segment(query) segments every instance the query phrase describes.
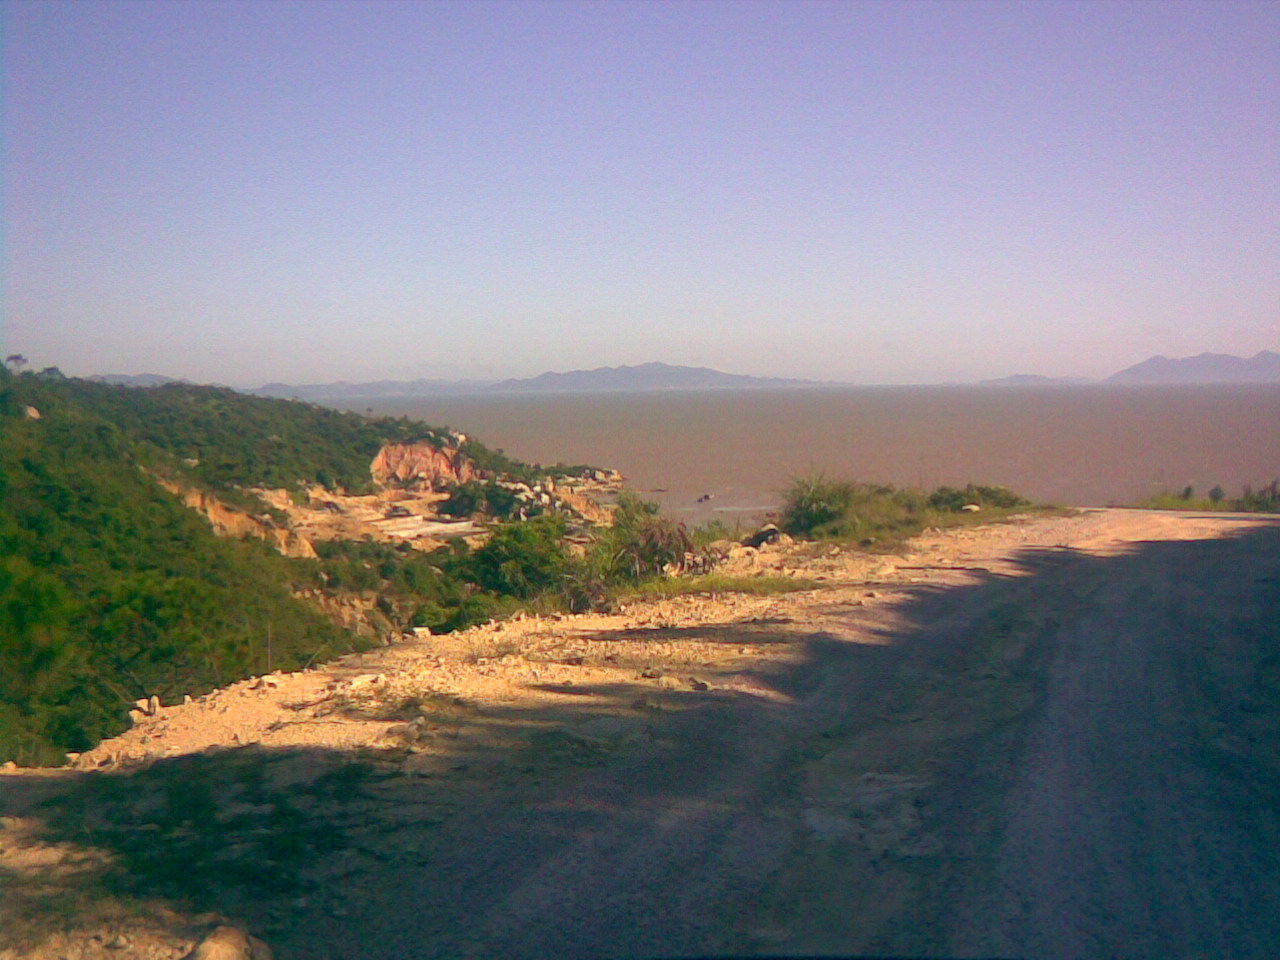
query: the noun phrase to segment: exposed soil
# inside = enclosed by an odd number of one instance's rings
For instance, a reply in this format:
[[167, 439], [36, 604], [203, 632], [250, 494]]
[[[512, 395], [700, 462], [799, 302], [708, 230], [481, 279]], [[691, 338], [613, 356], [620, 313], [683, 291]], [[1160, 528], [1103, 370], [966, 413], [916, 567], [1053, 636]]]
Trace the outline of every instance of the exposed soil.
[[592, 957], [788, 954], [1083, 957], [1263, 957], [1280, 955], [1280, 525], [1263, 517], [1106, 510], [928, 535], [911, 542], [907, 556], [872, 556], [801, 547], [738, 552], [728, 573], [808, 577], [823, 588], [775, 596], [718, 595], [638, 603], [616, 614], [523, 620], [391, 647], [302, 673], [258, 678], [158, 712], [60, 770], [0, 772], [0, 957], [179, 957], [218, 922], [260, 934], [281, 958]]

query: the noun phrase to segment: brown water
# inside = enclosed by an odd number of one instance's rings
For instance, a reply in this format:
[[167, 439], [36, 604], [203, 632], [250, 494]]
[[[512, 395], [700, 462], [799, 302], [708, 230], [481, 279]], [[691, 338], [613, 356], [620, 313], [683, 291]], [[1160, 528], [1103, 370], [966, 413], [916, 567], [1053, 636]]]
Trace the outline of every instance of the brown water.
[[[698, 523], [713, 517], [750, 520], [776, 505], [789, 478], [820, 470], [833, 477], [920, 487], [973, 482], [1002, 485], [1039, 500], [1075, 505], [1129, 504], [1149, 495], [1192, 485], [1202, 494], [1218, 483], [1234, 496], [1245, 483], [1262, 484], [1280, 475], [1280, 385], [1167, 387], [1097, 386], [1082, 387], [889, 387], [809, 390], [583, 395], [506, 395], [350, 403], [352, 407], [410, 416], [461, 430], [520, 459], [543, 463], [587, 463], [615, 468], [675, 516]], [[704, 493], [714, 495], [706, 504], [694, 503]]]

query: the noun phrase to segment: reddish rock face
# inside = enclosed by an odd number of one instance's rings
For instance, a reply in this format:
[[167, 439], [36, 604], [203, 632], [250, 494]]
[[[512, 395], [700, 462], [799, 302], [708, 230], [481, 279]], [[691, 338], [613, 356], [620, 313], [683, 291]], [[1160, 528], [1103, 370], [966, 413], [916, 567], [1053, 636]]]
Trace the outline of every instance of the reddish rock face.
[[450, 447], [439, 448], [425, 442], [412, 444], [390, 444], [383, 447], [370, 465], [372, 479], [381, 486], [390, 484], [435, 486], [459, 484], [484, 477], [472, 461], [458, 450]]
[[184, 487], [157, 477], [157, 482], [181, 500], [184, 504], [205, 516], [215, 532], [220, 536], [235, 538], [254, 537], [270, 543], [284, 556], [314, 559], [318, 558], [312, 543], [305, 537], [286, 527], [279, 527], [267, 520], [261, 519], [224, 503], [214, 494], [192, 487]]

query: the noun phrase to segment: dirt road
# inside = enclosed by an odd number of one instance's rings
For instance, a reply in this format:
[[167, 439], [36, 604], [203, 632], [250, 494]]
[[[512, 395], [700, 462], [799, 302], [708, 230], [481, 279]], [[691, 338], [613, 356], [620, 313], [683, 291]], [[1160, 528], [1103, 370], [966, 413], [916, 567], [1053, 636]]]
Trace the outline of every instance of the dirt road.
[[[901, 559], [765, 553], [736, 561], [755, 571], [823, 578], [826, 588], [782, 596], [669, 600], [606, 617], [524, 622], [240, 689], [164, 713], [56, 775], [3, 775], [1, 853], [18, 956], [177, 956], [216, 914], [263, 935], [282, 958], [523, 957], [571, 958], [771, 954], [1078, 957], [1280, 956], [1280, 525], [1264, 518], [1098, 511], [922, 538]], [[50, 891], [77, 908], [41, 925]], [[128, 925], [129, 946], [107, 949], [107, 938]]]

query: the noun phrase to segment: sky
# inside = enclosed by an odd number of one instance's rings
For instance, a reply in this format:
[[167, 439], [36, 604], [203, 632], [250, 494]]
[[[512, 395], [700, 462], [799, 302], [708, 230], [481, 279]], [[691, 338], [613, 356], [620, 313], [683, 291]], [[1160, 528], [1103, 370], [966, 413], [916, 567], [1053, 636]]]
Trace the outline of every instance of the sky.
[[150, 372], [239, 386], [348, 380], [530, 376], [541, 372], [660, 361], [751, 374], [876, 383], [963, 381], [1020, 373], [1101, 377], [1151, 356], [1280, 349], [1280, 2], [1223, 2], [660, 2], [377, 2], [72, 2], [3, 2], [4, 285], [0, 348], [71, 375]]

